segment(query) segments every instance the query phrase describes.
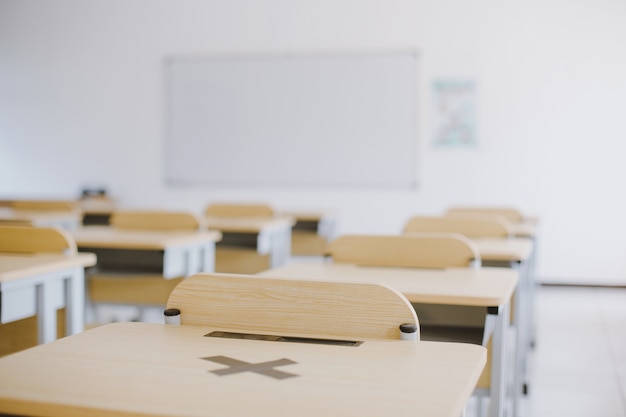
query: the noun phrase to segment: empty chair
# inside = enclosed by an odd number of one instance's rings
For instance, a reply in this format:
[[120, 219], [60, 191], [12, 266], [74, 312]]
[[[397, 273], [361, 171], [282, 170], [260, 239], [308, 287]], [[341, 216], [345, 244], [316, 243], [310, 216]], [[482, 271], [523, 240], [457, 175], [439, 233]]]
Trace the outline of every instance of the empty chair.
[[190, 231], [199, 230], [205, 226], [203, 219], [191, 213], [182, 211], [168, 211], [150, 210], [146, 211], [136, 210], [122, 210], [118, 211], [114, 211], [111, 216], [110, 222], [113, 227], [117, 229], [136, 230], [146, 230], [177, 231], [175, 230]]
[[245, 275], [199, 273], [180, 282], [172, 292], [167, 303], [167, 308], [178, 308], [181, 312], [181, 324], [214, 327], [220, 330], [227, 331], [281, 336], [359, 340], [364, 339], [400, 339], [399, 325], [408, 323], [420, 329], [416, 314], [405, 297], [397, 291], [384, 285], [375, 284], [279, 279]]
[[503, 217], [488, 218], [470, 217], [442, 217], [414, 216], [407, 221], [403, 229], [403, 233], [421, 233], [425, 232], [436, 233], [442, 232], [449, 233], [458, 233], [469, 238], [493, 237], [496, 238], [507, 238], [511, 235], [509, 227], [509, 222]]
[[74, 254], [78, 253], [75, 241], [69, 233], [59, 228], [16, 226], [0, 226], [0, 252], [9, 253], [53, 253]]
[[17, 210], [34, 210], [57, 211], [80, 211], [80, 205], [78, 201], [72, 200], [10, 200], [9, 206]]
[[448, 233], [420, 233], [407, 236], [373, 235], [344, 235], [337, 238], [328, 245], [327, 253], [336, 262], [352, 263], [365, 266], [411, 267], [426, 268], [466, 267], [471, 265], [480, 266], [480, 257], [474, 244], [468, 239], [460, 234]]
[[206, 207], [204, 214], [208, 217], [272, 217], [276, 214], [271, 206], [263, 204], [248, 204], [240, 203], [242, 204], [212, 203]]
[[483, 216], [501, 216], [513, 223], [519, 223], [524, 221], [524, 217], [518, 209], [509, 207], [471, 207], [455, 206], [450, 208], [445, 212], [445, 216], [470, 216], [474, 215]]

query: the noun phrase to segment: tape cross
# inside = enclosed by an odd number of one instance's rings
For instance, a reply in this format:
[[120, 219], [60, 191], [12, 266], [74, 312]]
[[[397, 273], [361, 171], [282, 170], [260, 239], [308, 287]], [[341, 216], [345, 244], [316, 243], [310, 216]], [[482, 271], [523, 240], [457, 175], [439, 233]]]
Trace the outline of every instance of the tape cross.
[[215, 374], [221, 376], [245, 372], [252, 372], [277, 379], [282, 379], [299, 376], [298, 375], [275, 369], [273, 367], [296, 364], [297, 362], [284, 358], [276, 360], [254, 364], [220, 355], [221, 356], [202, 357], [201, 359], [225, 365], [230, 367], [217, 370], [209, 371]]

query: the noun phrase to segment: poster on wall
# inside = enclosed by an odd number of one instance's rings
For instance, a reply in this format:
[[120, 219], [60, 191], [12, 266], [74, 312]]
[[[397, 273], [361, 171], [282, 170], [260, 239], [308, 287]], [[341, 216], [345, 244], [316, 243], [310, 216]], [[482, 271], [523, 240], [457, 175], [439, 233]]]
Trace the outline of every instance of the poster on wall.
[[472, 80], [435, 80], [432, 85], [433, 97], [433, 146], [438, 147], [473, 147], [477, 145], [476, 130], [476, 83]]

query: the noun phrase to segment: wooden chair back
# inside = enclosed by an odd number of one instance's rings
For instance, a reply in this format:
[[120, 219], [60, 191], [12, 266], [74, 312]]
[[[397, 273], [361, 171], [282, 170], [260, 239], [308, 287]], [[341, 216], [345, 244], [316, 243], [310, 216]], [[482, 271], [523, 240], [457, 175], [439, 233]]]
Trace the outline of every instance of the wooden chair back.
[[181, 230], [190, 231], [199, 230], [205, 226], [204, 221], [194, 214], [187, 212], [172, 211], [152, 210], [145, 211], [135, 210], [119, 210], [113, 212], [110, 219], [111, 226], [118, 229], [139, 230]]
[[10, 203], [10, 207], [17, 210], [30, 210], [53, 211], [80, 211], [80, 205], [78, 201], [68, 200], [12, 200]]
[[399, 325], [406, 323], [414, 324], [419, 328], [416, 314], [411, 305], [401, 293], [387, 286], [376, 284], [279, 279], [245, 275], [200, 273], [183, 280], [172, 292], [167, 303], [167, 308], [177, 308], [181, 310], [181, 325], [213, 326], [235, 332], [240, 331], [274, 335], [357, 340], [362, 339], [400, 339]]
[[0, 226], [0, 252], [9, 253], [52, 253], [77, 254], [77, 248], [74, 238], [67, 232], [57, 228], [21, 226]]
[[437, 233], [441, 232], [450, 233], [458, 233], [469, 238], [479, 238], [483, 237], [504, 238], [510, 237], [511, 233], [509, 228], [510, 224], [506, 219], [502, 218], [445, 217], [444, 217], [414, 216], [408, 220], [403, 229], [403, 233], [407, 234], [412, 233]]
[[457, 207], [452, 207], [447, 210], [444, 215], [449, 216], [461, 217], [466, 216], [502, 216], [510, 222], [515, 223], [523, 222], [524, 218], [523, 214], [518, 210], [514, 208], [504, 207], [463, 207], [459, 206]]
[[351, 263], [364, 266], [436, 268], [480, 266], [480, 256], [476, 247], [469, 239], [459, 234], [449, 233], [416, 233], [411, 235], [395, 236], [357, 235], [343, 235], [332, 241], [327, 248], [327, 254], [332, 257], [334, 262]]
[[210, 217], [274, 217], [275, 213], [271, 206], [263, 204], [236, 204], [214, 203], [207, 206], [205, 210], [205, 216]]

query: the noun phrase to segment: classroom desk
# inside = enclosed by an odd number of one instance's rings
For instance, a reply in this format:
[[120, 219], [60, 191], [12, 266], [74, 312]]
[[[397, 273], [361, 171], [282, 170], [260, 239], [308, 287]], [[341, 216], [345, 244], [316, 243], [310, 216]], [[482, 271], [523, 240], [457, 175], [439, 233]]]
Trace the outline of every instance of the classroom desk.
[[0, 207], [0, 224], [20, 226], [53, 227], [58, 227], [67, 230], [74, 230], [78, 228], [82, 220], [82, 213], [77, 211], [58, 211], [36, 210], [18, 210], [7, 207]]
[[82, 332], [84, 325], [84, 268], [96, 264], [96, 255], [88, 253], [80, 253], [76, 255], [48, 254], [1, 254], [0, 256], [0, 323], [7, 323], [36, 315], [38, 323], [38, 343], [46, 343], [56, 339], [57, 332], [56, 313], [57, 309], [66, 306], [66, 335]]
[[233, 273], [256, 273], [271, 268], [283, 265], [289, 260], [291, 251], [291, 228], [295, 222], [293, 218], [284, 216], [271, 218], [257, 217], [216, 217], [206, 216], [208, 230], [217, 230], [223, 235], [216, 248], [216, 272]]
[[490, 417], [503, 416], [506, 393], [506, 362], [509, 302], [515, 290], [518, 279], [518, 272], [512, 269], [500, 268], [465, 268], [431, 269], [376, 267], [366, 267], [340, 263], [303, 263], [290, 263], [283, 267], [266, 271], [258, 275], [271, 277], [297, 279], [318, 279], [357, 282], [366, 282], [383, 283], [397, 289], [412, 303], [486, 307], [489, 316], [494, 317], [493, 325], [486, 323], [483, 343], [486, 343], [491, 332], [493, 350], [492, 354], [491, 385], [489, 412]]
[[88, 314], [99, 321], [99, 314], [96, 305], [111, 304], [124, 304], [139, 307], [140, 320], [147, 320], [152, 307], [164, 305], [171, 290], [177, 283], [178, 279], [200, 272], [214, 272], [215, 264], [215, 242], [221, 238], [219, 231], [159, 231], [118, 229], [108, 226], [83, 226], [72, 233], [80, 251], [94, 252], [98, 257], [98, 263], [94, 271], [88, 271]]
[[[141, 323], [113, 323], [77, 335], [0, 359], [0, 394], [0, 413], [57, 416], [107, 415], [112, 417], [147, 416], [275, 417], [281, 415], [310, 417], [331, 416], [459, 417], [485, 364], [486, 354], [484, 347], [469, 344], [383, 340], [366, 340], [358, 346], [345, 346], [203, 337], [217, 328]], [[246, 361], [239, 370], [220, 363], [220, 356], [223, 362]]]
[[71, 232], [80, 251], [94, 252], [98, 257], [98, 270], [116, 271], [157, 272], [162, 274], [165, 279], [187, 276], [199, 272], [213, 272], [214, 268], [215, 244], [220, 238], [220, 233], [213, 231], [190, 232], [182, 231], [145, 231], [117, 229], [106, 226], [85, 226]]
[[88, 197], [80, 200], [80, 204], [83, 212], [82, 225], [106, 225], [110, 224], [110, 218], [114, 210], [116, 205], [113, 200], [103, 197]]
[[483, 266], [506, 267], [519, 271], [520, 280], [513, 299], [513, 307], [512, 322], [516, 331], [515, 346], [515, 367], [512, 392], [514, 416], [519, 412], [518, 401], [520, 394], [527, 394], [529, 387], [527, 379], [528, 356], [527, 351], [531, 344], [533, 329], [532, 325], [534, 305], [533, 301], [535, 289], [532, 267], [535, 242], [531, 238], [515, 237], [507, 239], [487, 238], [472, 238], [481, 256]]
[[336, 215], [332, 212], [298, 211], [280, 212], [279, 215], [290, 217], [295, 219], [295, 223], [292, 228], [291, 256], [324, 256], [326, 252], [326, 245], [336, 237], [338, 232], [338, 223]]

